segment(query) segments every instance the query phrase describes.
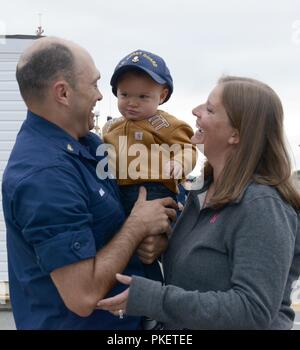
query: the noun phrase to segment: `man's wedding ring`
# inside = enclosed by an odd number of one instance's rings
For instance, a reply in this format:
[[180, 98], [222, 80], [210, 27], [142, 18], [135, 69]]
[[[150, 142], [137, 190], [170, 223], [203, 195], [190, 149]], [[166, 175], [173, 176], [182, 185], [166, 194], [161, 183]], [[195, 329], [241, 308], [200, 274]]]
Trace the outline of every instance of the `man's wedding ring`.
[[119, 319], [123, 319], [124, 317], [124, 312], [121, 308], [118, 312], [119, 316]]

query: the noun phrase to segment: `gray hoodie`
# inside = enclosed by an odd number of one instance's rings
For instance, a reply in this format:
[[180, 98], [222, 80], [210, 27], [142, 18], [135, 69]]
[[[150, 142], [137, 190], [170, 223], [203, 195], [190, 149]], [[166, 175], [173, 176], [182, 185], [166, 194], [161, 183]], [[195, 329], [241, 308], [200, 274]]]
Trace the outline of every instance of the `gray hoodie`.
[[291, 285], [300, 275], [300, 223], [299, 216], [291, 206], [284, 202], [277, 191], [273, 187], [251, 183], [247, 187], [240, 199], [218, 211], [208, 207], [201, 209], [201, 199], [208, 188], [191, 192], [184, 210], [176, 226], [163, 261], [166, 285], [143, 278], [134, 276], [130, 289], [127, 311], [128, 315], [145, 315], [165, 323], [167, 329], [292, 329], [294, 313], [290, 306]]

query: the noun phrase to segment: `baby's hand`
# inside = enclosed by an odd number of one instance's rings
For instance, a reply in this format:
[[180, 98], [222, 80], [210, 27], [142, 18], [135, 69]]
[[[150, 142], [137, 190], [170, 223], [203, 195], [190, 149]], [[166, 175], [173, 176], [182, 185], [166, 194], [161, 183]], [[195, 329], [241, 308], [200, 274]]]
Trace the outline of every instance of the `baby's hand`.
[[183, 175], [183, 169], [181, 163], [175, 160], [171, 160], [166, 163], [164, 169], [164, 174], [166, 178], [182, 179]]
[[184, 207], [184, 205], [180, 202], [176, 203], [178, 204], [178, 209], [179, 211], [183, 211]]

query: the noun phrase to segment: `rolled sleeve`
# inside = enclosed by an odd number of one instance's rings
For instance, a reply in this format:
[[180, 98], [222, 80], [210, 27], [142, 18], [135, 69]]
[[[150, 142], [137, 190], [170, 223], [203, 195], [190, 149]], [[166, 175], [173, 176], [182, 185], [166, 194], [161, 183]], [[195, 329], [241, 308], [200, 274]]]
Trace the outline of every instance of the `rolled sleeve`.
[[43, 271], [50, 272], [57, 268], [77, 262], [81, 260], [93, 257], [96, 255], [95, 239], [91, 228], [92, 216], [88, 209], [89, 197], [86, 187], [80, 177], [74, 170], [66, 168], [62, 166], [56, 166], [43, 169], [22, 180], [17, 186], [13, 198], [13, 214], [15, 222], [20, 228], [23, 235], [36, 257], [37, 262]]
[[94, 257], [96, 254], [95, 244], [93, 235], [91, 231], [88, 230], [83, 232], [63, 232], [46, 241], [36, 245], [34, 247], [38, 263], [42, 270], [49, 273], [58, 268], [86, 259]]

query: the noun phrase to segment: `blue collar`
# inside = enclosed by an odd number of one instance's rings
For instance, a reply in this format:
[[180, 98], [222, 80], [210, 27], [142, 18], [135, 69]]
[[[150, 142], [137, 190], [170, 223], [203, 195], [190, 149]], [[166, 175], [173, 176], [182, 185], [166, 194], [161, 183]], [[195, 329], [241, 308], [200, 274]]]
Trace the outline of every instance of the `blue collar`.
[[90, 136], [89, 134], [78, 141], [64, 130], [55, 124], [50, 122], [42, 117], [28, 110], [27, 117], [25, 122], [29, 127], [33, 129], [45, 138], [50, 142], [54, 144], [63, 150], [69, 153], [77, 155], [81, 155], [86, 158], [92, 160], [96, 159], [90, 153], [88, 148]]

